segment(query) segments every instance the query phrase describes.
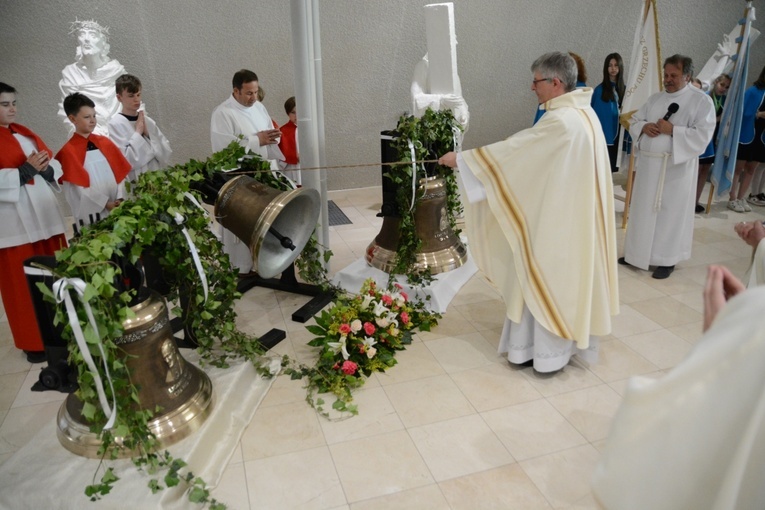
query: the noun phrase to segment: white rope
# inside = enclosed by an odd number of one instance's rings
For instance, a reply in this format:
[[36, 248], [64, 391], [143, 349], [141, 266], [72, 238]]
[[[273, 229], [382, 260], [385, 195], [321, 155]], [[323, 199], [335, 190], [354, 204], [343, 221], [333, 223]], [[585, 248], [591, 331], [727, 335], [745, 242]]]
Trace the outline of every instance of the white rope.
[[[53, 292], [58, 303], [64, 302], [71, 327], [78, 347], [85, 362], [93, 377], [100, 404], [108, 420], [102, 430], [111, 429], [116, 421], [117, 414], [116, 399], [112, 380], [102, 342], [90, 304], [83, 298], [87, 284], [80, 278], [61, 278], [54, 283]], [[103, 384], [87, 343], [85, 339], [75, 307], [70, 295], [69, 289], [73, 289], [77, 294], [85, 310], [87, 317], [96, 337], [96, 345], [101, 355], [103, 368], [112, 394], [112, 406], [108, 403]]]

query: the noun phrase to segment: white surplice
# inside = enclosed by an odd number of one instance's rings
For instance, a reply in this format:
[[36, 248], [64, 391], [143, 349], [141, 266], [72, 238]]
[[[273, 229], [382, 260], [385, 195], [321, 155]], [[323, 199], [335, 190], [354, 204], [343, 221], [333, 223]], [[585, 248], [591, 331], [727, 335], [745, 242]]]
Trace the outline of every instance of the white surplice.
[[706, 510], [765, 509], [765, 368], [765, 287], [756, 287], [732, 298], [714, 320], [712, 326], [695, 345], [687, 357], [661, 378], [634, 377], [628, 381], [621, 405], [612, 422], [611, 429], [593, 478], [593, 494], [606, 510]]
[[118, 184], [115, 179], [114, 174], [108, 162], [101, 151], [96, 149], [87, 151], [83, 167], [88, 172], [90, 180], [90, 186], [86, 188], [64, 181], [63, 187], [66, 198], [76, 222], [88, 225], [96, 221], [97, 214], [102, 219], [109, 215], [110, 210], [106, 209], [106, 203], [125, 198], [124, 180]]
[[[39, 174], [34, 176], [34, 185], [21, 185], [18, 169], [1, 169], [0, 174], [0, 242], [0, 248], [7, 248], [36, 242], [65, 232], [65, 228], [55, 193], [60, 193], [61, 189], [57, 181], [62, 175], [61, 164], [56, 160], [50, 160], [49, 165], [54, 171], [52, 182], [47, 181]], [[15, 132], [14, 136], [18, 141], [24, 154], [28, 155], [39, 150], [32, 139]]]
[[[625, 261], [636, 267], [647, 270], [651, 266], [672, 266], [691, 257], [696, 186], [698, 166], [698, 156], [703, 153], [712, 137], [715, 126], [715, 109], [709, 96], [692, 86], [688, 85], [675, 93], [661, 92], [653, 95], [631, 118], [630, 134], [637, 142], [637, 163], [629, 219], [624, 246]], [[668, 120], [674, 125], [673, 136], [661, 134], [653, 138], [640, 133], [646, 123], [656, 122], [667, 114], [668, 106], [674, 102], [680, 107]]]
[[122, 114], [115, 114], [108, 123], [109, 137], [122, 152], [130, 164], [132, 168], [126, 179], [134, 183], [141, 174], [166, 168], [169, 164], [172, 153], [169, 142], [157, 125], [155, 121], [144, 113], [145, 124], [148, 132], [148, 136], [137, 133], [135, 129], [135, 121], [130, 120]]

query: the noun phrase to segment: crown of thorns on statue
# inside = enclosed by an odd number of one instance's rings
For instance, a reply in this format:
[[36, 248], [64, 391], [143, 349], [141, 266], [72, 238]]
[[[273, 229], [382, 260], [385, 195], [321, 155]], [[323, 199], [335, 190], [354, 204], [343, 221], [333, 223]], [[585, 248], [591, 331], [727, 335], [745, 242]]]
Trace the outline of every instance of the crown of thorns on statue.
[[106, 42], [108, 42], [109, 34], [109, 27], [104, 27], [94, 20], [76, 20], [71, 23], [69, 35], [75, 34], [75, 35], [84, 30], [90, 30], [99, 32], [103, 37]]

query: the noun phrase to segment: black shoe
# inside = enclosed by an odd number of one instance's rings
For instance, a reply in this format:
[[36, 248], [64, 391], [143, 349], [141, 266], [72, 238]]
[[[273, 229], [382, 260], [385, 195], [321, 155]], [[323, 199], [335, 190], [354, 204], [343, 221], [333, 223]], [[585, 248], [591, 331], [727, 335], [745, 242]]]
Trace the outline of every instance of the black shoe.
[[27, 361], [32, 364], [41, 363], [46, 361], [46, 355], [44, 351], [27, 351], [25, 350], [23, 351], [26, 355]]
[[697, 204], [695, 207], [695, 213], [699, 214], [705, 212], [705, 209], [703, 205]]
[[620, 257], [618, 260], [618, 264], [623, 265], [631, 266], [625, 259], [625, 257]]
[[674, 266], [658, 266], [651, 276], [655, 279], [666, 279], [671, 275], [674, 270]]

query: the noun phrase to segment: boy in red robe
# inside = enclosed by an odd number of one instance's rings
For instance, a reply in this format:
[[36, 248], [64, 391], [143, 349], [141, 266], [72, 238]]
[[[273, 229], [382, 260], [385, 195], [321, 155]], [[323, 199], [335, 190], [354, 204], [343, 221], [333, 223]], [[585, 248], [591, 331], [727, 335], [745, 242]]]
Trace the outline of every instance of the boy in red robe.
[[0, 219], [0, 290], [15, 346], [26, 353], [27, 360], [32, 363], [44, 362], [45, 355], [23, 266], [25, 260], [35, 255], [52, 255], [59, 249], [66, 246], [65, 227], [55, 194], [61, 191], [57, 180], [62, 174], [60, 164], [52, 159], [52, 152], [34, 132], [15, 122], [17, 112], [16, 105], [16, 89], [4, 83], [0, 83]]
[[61, 162], [63, 175], [60, 180], [63, 184], [65, 195], [75, 218], [81, 225], [87, 225], [107, 216], [109, 212], [119, 205], [125, 197], [124, 181], [131, 169], [130, 164], [116, 145], [106, 137], [93, 134], [96, 124], [95, 103], [83, 94], [73, 93], [65, 98], [63, 105], [68, 118], [75, 128], [75, 132], [54, 158]]

